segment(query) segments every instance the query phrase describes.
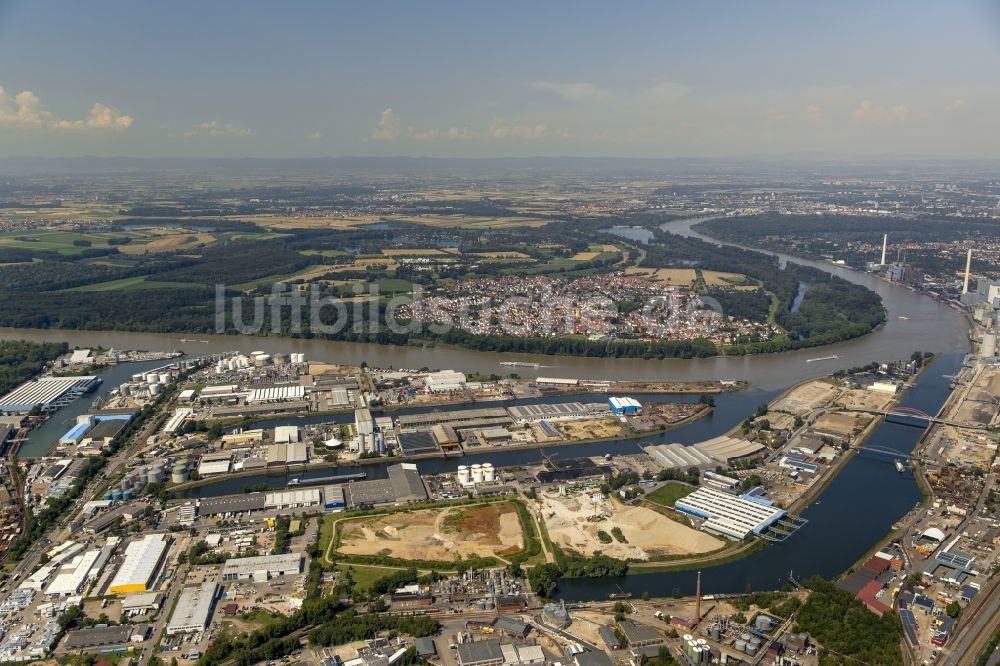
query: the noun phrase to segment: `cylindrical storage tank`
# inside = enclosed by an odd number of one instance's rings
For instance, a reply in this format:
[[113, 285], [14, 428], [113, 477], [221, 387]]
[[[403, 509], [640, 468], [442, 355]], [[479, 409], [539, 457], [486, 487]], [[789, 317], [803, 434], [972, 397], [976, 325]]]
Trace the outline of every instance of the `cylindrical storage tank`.
[[116, 501], [120, 501], [122, 498], [122, 491], [120, 490], [116, 490], [112, 491], [110, 499]]
[[162, 469], [151, 469], [147, 474], [146, 479], [147, 483], [161, 483], [164, 477], [164, 473]]
[[761, 646], [761, 642], [759, 638], [754, 638], [747, 643], [748, 653], [753, 654], [759, 650]]
[[471, 469], [472, 477], [472, 481], [475, 483], [482, 483], [484, 478], [483, 473], [483, 469], [481, 464], [474, 464]]
[[734, 642], [734, 650], [741, 652], [746, 652], [746, 642], [741, 639]]
[[122, 499], [126, 501], [131, 500], [134, 495], [133, 489], [124, 489], [122, 492]]
[[465, 486], [471, 484], [471, 473], [467, 465], [461, 465], [457, 467], [457, 472], [458, 480], [459, 484]]
[[111, 492], [107, 492], [102, 495], [104, 500], [109, 500], [113, 499], [113, 493]]
[[712, 640], [717, 641], [719, 640], [721, 632], [719, 626], [711, 626], [709, 629], [709, 635]]
[[694, 637], [690, 634], [684, 634], [682, 638], [685, 643], [691, 641]]
[[147, 373], [144, 377], [144, 381], [147, 383], [156, 383], [158, 380], [158, 373]]
[[172, 483], [178, 484], [186, 482], [188, 480], [188, 476], [186, 468], [176, 468], [172, 471], [171, 475], [171, 479]]
[[161, 373], [158, 377], [158, 381], [162, 384], [166, 384], [170, 383], [171, 379], [171, 375], [168, 373]]
[[270, 356], [266, 354], [259, 356], [255, 357], [254, 362], [255, 367], [261, 367], [265, 366], [269, 364], [271, 360]]
[[122, 484], [121, 482], [122, 489], [130, 488], [134, 486], [135, 480], [132, 476], [127, 476], [122, 479]]
[[158, 396], [161, 392], [161, 386], [158, 384], [149, 384], [149, 392], [150, 396]]
[[122, 397], [126, 397], [130, 396], [131, 392], [130, 385], [126, 384], [120, 385], [120, 394]]
[[331, 450], [335, 450], [341, 448], [343, 443], [340, 439], [336, 438], [333, 438], [326, 440], [324, 444], [327, 449]]
[[274, 365], [285, 365], [290, 362], [290, 358], [288, 354], [280, 353], [274, 355], [273, 359]]
[[495, 469], [491, 463], [485, 463], [482, 465], [484, 480], [485, 483], [491, 483], [495, 482], [496, 478], [495, 473]]
[[752, 637], [750, 633], [742, 633], [739, 638], [745, 642], [749, 642], [752, 638]]
[[143, 373], [135, 373], [137, 374], [133, 374], [131, 378], [133, 382], [140, 382], [144, 381], [144, 377], [145, 377]]

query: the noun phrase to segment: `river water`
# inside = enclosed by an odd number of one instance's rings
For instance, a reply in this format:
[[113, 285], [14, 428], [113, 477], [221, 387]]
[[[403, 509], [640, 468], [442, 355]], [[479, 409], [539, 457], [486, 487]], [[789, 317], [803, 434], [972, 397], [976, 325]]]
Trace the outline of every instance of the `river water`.
[[[555, 449], [564, 457], [635, 452], [645, 441], [692, 443], [722, 433], [781, 390], [797, 382], [875, 360], [899, 359], [916, 350], [937, 352], [940, 356], [901, 402], [934, 414], [947, 397], [949, 381], [943, 377], [955, 373], [968, 349], [968, 325], [962, 313], [932, 299], [872, 276], [831, 265], [778, 254], [779, 259], [814, 266], [879, 292], [890, 315], [885, 325], [868, 336], [821, 348], [769, 355], [683, 360], [600, 359], [480, 352], [448, 347], [397, 347], [329, 341], [260, 337], [21, 329], [0, 329], [0, 338], [68, 342], [71, 346], [150, 350], [181, 350], [193, 355], [232, 350], [305, 353], [308, 359], [401, 368], [455, 368], [463, 371], [498, 372], [501, 359], [540, 362], [542, 368], [518, 368], [519, 374], [600, 379], [744, 379], [754, 384], [748, 391], [718, 396], [714, 414], [683, 428], [639, 440], [600, 443]], [[860, 455], [849, 462], [816, 503], [803, 514], [809, 523], [789, 540], [731, 564], [705, 569], [702, 585], [704, 593], [741, 592], [746, 588], [777, 589], [792, 570], [799, 579], [815, 574], [832, 577], [846, 569], [920, 499], [913, 477], [897, 474], [891, 458]], [[597, 599], [621, 588], [634, 593], [668, 594], [677, 587], [685, 594], [693, 593], [695, 572], [629, 575], [620, 579], [562, 580], [559, 593], [568, 600]], [[922, 433], [921, 429], [887, 422], [875, 431], [871, 443], [908, 453]], [[288, 481], [283, 475], [226, 480], [191, 492], [192, 496], [239, 492], [249, 483], [266, 479], [274, 488]], [[539, 461], [539, 450], [487, 453], [476, 458], [500, 466]], [[690, 229], [703, 218], [665, 223], [663, 230], [714, 242]], [[420, 461], [420, 470], [425, 473], [453, 470], [458, 459]], [[107, 372], [104, 386], [113, 386], [141, 368], [137, 364], [121, 365], [122, 380]], [[86, 409], [90, 401], [85, 398], [55, 417], [71, 423], [71, 410]], [[364, 466], [371, 478], [385, 475], [385, 464]], [[833, 355], [837, 359], [807, 364], [809, 358]], [[325, 470], [301, 475], [326, 476], [337, 472]]]

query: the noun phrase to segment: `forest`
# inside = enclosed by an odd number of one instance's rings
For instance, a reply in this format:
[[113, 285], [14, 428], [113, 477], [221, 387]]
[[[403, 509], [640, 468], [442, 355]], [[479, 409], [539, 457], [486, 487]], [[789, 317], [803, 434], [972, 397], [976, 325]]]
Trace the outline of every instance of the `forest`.
[[806, 631], [824, 648], [820, 655], [820, 666], [863, 663], [889, 665], [904, 664], [900, 644], [903, 629], [896, 613], [887, 613], [881, 617], [874, 614], [850, 594], [837, 588], [830, 582], [817, 577], [806, 582], [810, 592], [808, 599], [799, 609], [795, 619], [795, 632]]
[[20, 340], [0, 340], [0, 395], [4, 395], [20, 384], [38, 374], [43, 370], [46, 364], [54, 360], [68, 351], [67, 343], [39, 343]]

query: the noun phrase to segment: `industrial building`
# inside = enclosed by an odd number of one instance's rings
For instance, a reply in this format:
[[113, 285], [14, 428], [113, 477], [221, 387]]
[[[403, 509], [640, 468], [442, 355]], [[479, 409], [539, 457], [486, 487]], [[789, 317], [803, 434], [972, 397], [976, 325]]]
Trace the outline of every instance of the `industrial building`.
[[629, 620], [624, 620], [618, 623], [618, 628], [625, 637], [628, 643], [629, 647], [636, 648], [654, 645], [660, 645], [665, 642], [662, 634], [651, 626], [639, 623]]
[[128, 616], [132, 616], [154, 612], [160, 608], [162, 604], [162, 595], [158, 592], [153, 591], [127, 595], [122, 602], [122, 613]]
[[355, 411], [355, 427], [357, 436], [374, 434], [374, 420], [369, 409], [363, 408]]
[[397, 420], [400, 430], [417, 429], [428, 429], [437, 424], [449, 424], [454, 428], [508, 424], [512, 422], [507, 410], [500, 408], [477, 408], [430, 412], [418, 414], [407, 414], [399, 416]]
[[102, 550], [98, 549], [93, 549], [74, 557], [70, 562], [63, 566], [45, 589], [45, 595], [59, 597], [79, 594], [89, 580], [98, 575], [104, 563], [97, 564], [101, 557]]
[[402, 463], [388, 467], [389, 480], [397, 503], [407, 503], [427, 500], [428, 495], [426, 489], [415, 465], [410, 463]]
[[108, 592], [112, 594], [124, 594], [134, 592], [143, 592], [147, 590], [164, 556], [168, 543], [164, 534], [149, 534], [141, 539], [130, 543], [125, 550], [125, 559], [109, 585]]
[[239, 430], [235, 432], [223, 435], [221, 439], [224, 448], [229, 448], [229, 446], [235, 446], [262, 442], [264, 438], [264, 429], [251, 429], [249, 430]]
[[408, 432], [406, 433], [400, 433], [397, 437], [397, 442], [401, 453], [405, 456], [412, 456], [431, 453], [439, 453], [441, 450], [431, 432]]
[[198, 473], [200, 477], [222, 474], [228, 474], [232, 469], [232, 454], [226, 452], [204, 454], [199, 462]]
[[181, 407], [176, 409], [171, 417], [167, 420], [162, 429], [163, 433], [172, 434], [189, 418], [193, 417], [193, 409], [186, 407]]
[[198, 514], [203, 517], [231, 517], [265, 509], [266, 493], [251, 493], [246, 494], [220, 496], [201, 499], [198, 508]]
[[247, 404], [256, 404], [280, 402], [303, 399], [305, 395], [305, 388], [300, 385], [282, 385], [255, 389], [251, 390], [246, 399]]
[[695, 444], [692, 447], [721, 464], [726, 465], [738, 461], [762, 457], [767, 449], [763, 444], [742, 439], [730, 437], [724, 435]]
[[425, 386], [428, 392], [433, 393], [442, 393], [460, 391], [465, 389], [466, 379], [466, 374], [451, 370], [443, 370], [438, 372], [428, 374], [425, 379]]
[[267, 466], [274, 466], [304, 464], [308, 461], [308, 455], [307, 444], [304, 442], [294, 442], [290, 443], [276, 443], [267, 447]]
[[317, 506], [322, 503], [322, 494], [320, 488], [313, 488], [309, 489], [302, 489], [278, 491], [273, 491], [265, 493], [265, 508], [270, 509], [284, 509]]
[[395, 504], [395, 495], [392, 485], [388, 479], [370, 479], [372, 480], [357, 481], [350, 483], [346, 488], [350, 505], [354, 507], [366, 507]]
[[14, 413], [27, 412], [39, 404], [44, 410], [60, 406], [81, 395], [94, 389], [101, 380], [95, 376], [73, 376], [71, 377], [46, 377], [26, 382], [0, 398], [0, 412]]
[[641, 414], [643, 410], [641, 403], [630, 397], [619, 397], [615, 396], [608, 399], [608, 404], [611, 410], [614, 414], [621, 415]]
[[105, 648], [143, 642], [149, 634], [149, 626], [144, 624], [136, 625], [124, 624], [113, 626], [99, 626], [84, 628], [69, 632], [63, 644], [63, 648], [68, 651], [81, 650], [92, 648]]
[[264, 581], [276, 576], [300, 574], [302, 570], [302, 555], [298, 553], [282, 554], [230, 559], [225, 562], [222, 572], [222, 580], [226, 581], [252, 579], [256, 581]]
[[786, 515], [785, 511], [765, 503], [730, 494], [713, 488], [703, 487], [675, 502], [675, 509], [680, 512], [704, 520], [701, 529], [735, 539], [744, 539], [754, 534], [759, 535]]
[[457, 660], [458, 666], [501, 666], [504, 662], [504, 655], [501, 649], [499, 640], [491, 639], [469, 643], [462, 643], [457, 645]]
[[205, 582], [200, 585], [183, 588], [177, 601], [166, 629], [167, 636], [171, 636], [179, 634], [204, 631], [208, 627], [220, 589], [219, 585], [214, 582]]
[[550, 419], [583, 418], [609, 414], [609, 403], [594, 403], [566, 402], [564, 403], [544, 403], [509, 407], [507, 411], [514, 420], [522, 422], [532, 422]]
[[714, 460], [694, 447], [676, 443], [648, 446], [643, 448], [647, 454], [666, 468], [678, 468], [685, 469], [693, 466], [701, 468], [714, 467], [716, 464]]
[[323, 489], [323, 505], [325, 510], [330, 511], [338, 511], [346, 508], [346, 500], [344, 488], [341, 486], [328, 486]]
[[300, 427], [292, 425], [294, 426], [283, 425], [285, 426], [279, 426], [274, 429], [274, 443], [296, 443], [301, 441]]

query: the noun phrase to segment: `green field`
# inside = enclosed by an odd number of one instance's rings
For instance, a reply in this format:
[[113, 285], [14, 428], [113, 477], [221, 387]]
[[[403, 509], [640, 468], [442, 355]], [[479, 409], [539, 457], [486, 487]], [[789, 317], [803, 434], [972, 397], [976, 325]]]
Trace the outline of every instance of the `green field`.
[[[0, 234], [0, 247], [6, 247], [33, 250], [55, 251], [65, 255], [76, 255], [90, 249], [107, 247], [109, 235], [80, 233], [59, 231], [46, 231], [23, 231]], [[86, 246], [74, 245], [74, 241], [87, 242]], [[112, 234], [111, 236], [123, 237], [127, 234]]]
[[660, 488], [651, 493], [645, 495], [645, 499], [660, 505], [669, 507], [673, 507], [676, 500], [680, 499], [695, 491], [697, 488], [681, 482], [674, 481], [670, 481]]
[[193, 283], [158, 281], [147, 280], [147, 276], [136, 276], [122, 279], [79, 286], [64, 290], [68, 292], [94, 292], [141, 289], [184, 288], [199, 286]]

